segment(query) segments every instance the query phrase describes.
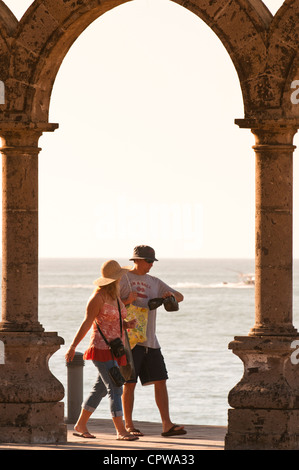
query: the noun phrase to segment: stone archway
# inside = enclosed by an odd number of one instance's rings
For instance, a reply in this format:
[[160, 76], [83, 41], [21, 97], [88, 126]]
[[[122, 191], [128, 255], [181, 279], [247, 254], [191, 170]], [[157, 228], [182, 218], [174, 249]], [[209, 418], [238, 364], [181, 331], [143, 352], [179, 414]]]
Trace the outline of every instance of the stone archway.
[[[96, 1], [81, 2], [79, 7], [74, 1], [70, 7], [68, 3], [44, 1], [35, 1], [23, 17], [18, 28], [13, 47], [14, 54], [11, 61], [11, 67], [14, 71], [14, 80], [12, 84], [14, 92], [20, 99], [17, 107], [20, 115], [18, 119], [25, 120], [30, 116], [30, 120], [36, 122], [48, 122], [48, 110], [52, 87], [62, 61], [70, 47], [83, 30], [93, 21], [104, 13], [117, 6], [126, 3], [131, 0], [117, 0], [100, 3]], [[205, 2], [175, 1], [197, 15], [211, 27], [226, 47], [235, 66], [240, 80], [244, 101], [245, 114], [249, 117], [251, 106], [257, 111], [259, 96], [258, 91], [260, 84], [253, 88], [252, 80], [261, 72], [258, 64], [264, 63], [266, 55], [266, 47], [263, 40], [262, 30], [270, 23], [272, 16], [264, 6], [261, 17], [253, 7], [248, 8], [247, 0], [228, 3], [220, 0], [216, 2]], [[245, 4], [249, 11], [245, 12]], [[261, 1], [255, 2], [263, 5]]]
[[[299, 0], [287, 0], [274, 17], [260, 0], [173, 0], [197, 15], [210, 26], [225, 46], [234, 64], [240, 81], [244, 104], [244, 118], [236, 121], [240, 127], [251, 129], [256, 139], [256, 311], [256, 321], [248, 337], [235, 338], [230, 347], [243, 360], [245, 370], [243, 378], [229, 394], [230, 410], [226, 448], [299, 448], [298, 436], [292, 426], [293, 419], [298, 417], [298, 387], [290, 360], [291, 344], [297, 333], [292, 323], [292, 176], [293, 137], [299, 125], [298, 109], [290, 98], [291, 92], [290, 85], [298, 76], [298, 26]], [[61, 400], [63, 396], [62, 386], [50, 373], [47, 366], [48, 359], [59, 347], [62, 341], [55, 333], [45, 333], [38, 320], [38, 207], [37, 200], [39, 139], [43, 132], [53, 131], [58, 126], [47, 121], [52, 88], [59, 68], [70, 47], [88, 25], [107, 11], [130, 0], [35, 0], [19, 23], [4, 3], [0, 2], [0, 77], [5, 87], [5, 103], [0, 105], [0, 135], [2, 139], [3, 171], [3, 220], [2, 321], [0, 325], [0, 339], [5, 345], [5, 364], [0, 365], [0, 376], [5, 376], [6, 386], [1, 389], [0, 440], [26, 442], [60, 442], [66, 439]], [[21, 385], [16, 392], [16, 380]]]

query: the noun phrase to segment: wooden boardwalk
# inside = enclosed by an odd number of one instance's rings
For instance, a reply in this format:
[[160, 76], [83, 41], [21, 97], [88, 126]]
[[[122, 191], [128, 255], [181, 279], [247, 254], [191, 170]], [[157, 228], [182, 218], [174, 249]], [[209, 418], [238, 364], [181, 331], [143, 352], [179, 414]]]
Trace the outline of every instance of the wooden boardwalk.
[[90, 419], [88, 427], [91, 433], [96, 435], [96, 439], [83, 439], [79, 437], [73, 436], [73, 425], [68, 425], [68, 442], [64, 444], [26, 444], [0, 443], [0, 450], [92, 450], [129, 451], [149, 450], [162, 451], [189, 451], [189, 453], [195, 452], [201, 450], [224, 450], [224, 441], [226, 430], [226, 426], [192, 425], [185, 425], [188, 434], [182, 436], [166, 438], [161, 436], [161, 423], [136, 422], [135, 426], [141, 430], [145, 435], [136, 441], [120, 441], [116, 440], [116, 434], [111, 420]]

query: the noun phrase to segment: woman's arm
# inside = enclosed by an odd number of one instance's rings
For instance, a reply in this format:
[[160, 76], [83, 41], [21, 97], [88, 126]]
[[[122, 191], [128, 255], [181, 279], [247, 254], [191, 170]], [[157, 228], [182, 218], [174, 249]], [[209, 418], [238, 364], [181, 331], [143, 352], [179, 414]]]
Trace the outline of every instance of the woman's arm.
[[126, 298], [123, 298], [121, 299], [124, 304], [124, 305], [128, 305], [134, 302], [137, 298], [137, 292], [132, 292], [132, 291], [128, 294], [130, 295]]
[[97, 293], [90, 300], [87, 305], [84, 319], [72, 342], [72, 343], [67, 352], [65, 356], [67, 362], [71, 362], [75, 355], [75, 350], [78, 345], [84, 338], [91, 327], [93, 322], [94, 321], [103, 305], [103, 301], [102, 296]]

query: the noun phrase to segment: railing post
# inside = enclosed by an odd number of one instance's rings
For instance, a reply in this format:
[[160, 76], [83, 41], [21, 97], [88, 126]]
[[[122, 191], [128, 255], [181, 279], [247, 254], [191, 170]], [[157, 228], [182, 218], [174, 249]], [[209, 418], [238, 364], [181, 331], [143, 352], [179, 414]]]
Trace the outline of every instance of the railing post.
[[77, 420], [81, 411], [81, 407], [83, 399], [83, 369], [85, 362], [83, 359], [83, 354], [79, 352], [76, 352], [73, 361], [67, 363], [67, 391], [68, 412], [67, 423], [76, 423]]

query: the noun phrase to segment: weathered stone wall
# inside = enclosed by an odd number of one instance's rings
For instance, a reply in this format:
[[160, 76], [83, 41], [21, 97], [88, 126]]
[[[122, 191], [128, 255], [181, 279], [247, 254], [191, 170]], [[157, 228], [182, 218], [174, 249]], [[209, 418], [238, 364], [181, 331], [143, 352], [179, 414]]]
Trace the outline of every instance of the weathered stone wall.
[[[296, 78], [298, 71], [298, 22], [299, 6], [297, 0], [287, 1], [274, 17], [260, 0], [173, 0], [197, 15], [211, 27], [225, 46], [238, 74], [243, 94], [245, 117], [274, 118], [289, 118], [298, 116], [298, 106], [292, 104], [290, 99], [291, 84]], [[26, 122], [47, 122], [50, 97], [55, 77], [64, 58], [72, 44], [87, 26], [104, 13], [129, 0], [82, 0], [78, 1], [50, 0], [35, 0], [19, 23], [4, 4], [0, 4], [0, 36], [1, 40], [0, 55], [0, 74], [6, 86], [7, 100], [6, 106], [0, 106], [0, 120], [16, 120]]]
[[[231, 406], [226, 444], [228, 449], [299, 448], [299, 436], [294, 423], [299, 411], [299, 389], [297, 375], [290, 361], [291, 345], [297, 333], [292, 323], [292, 181], [293, 137], [299, 127], [299, 99], [296, 93], [299, 83], [298, 37], [299, 33], [299, 0], [286, 0], [274, 17], [261, 0], [173, 0], [205, 21], [223, 43], [239, 77], [244, 103], [244, 117], [236, 123], [242, 128], [251, 129], [255, 137], [256, 169], [256, 305], [255, 324], [247, 337], [235, 339], [229, 346], [244, 363], [244, 376], [229, 395]], [[0, 440], [34, 442], [61, 442], [67, 437], [63, 423], [62, 389], [48, 369], [47, 362], [63, 341], [54, 333], [45, 333], [38, 320], [38, 200], [38, 141], [43, 132], [53, 131], [56, 126], [48, 123], [49, 107], [53, 85], [60, 66], [70, 47], [88, 25], [107, 11], [130, 0], [35, 0], [19, 22], [5, 4], [0, 1], [0, 80], [5, 84], [5, 101], [0, 95], [0, 135], [2, 139], [3, 171], [3, 212], [2, 321], [0, 325], [0, 339], [5, 345], [5, 364], [0, 363]], [[42, 388], [39, 379], [38, 369], [43, 377]]]

